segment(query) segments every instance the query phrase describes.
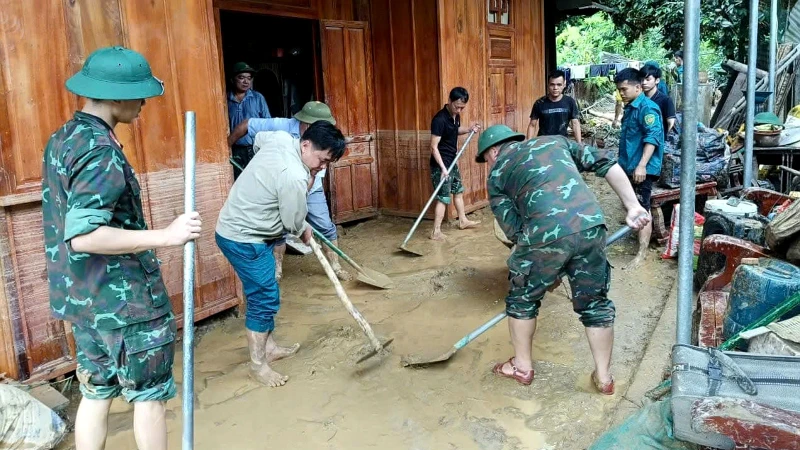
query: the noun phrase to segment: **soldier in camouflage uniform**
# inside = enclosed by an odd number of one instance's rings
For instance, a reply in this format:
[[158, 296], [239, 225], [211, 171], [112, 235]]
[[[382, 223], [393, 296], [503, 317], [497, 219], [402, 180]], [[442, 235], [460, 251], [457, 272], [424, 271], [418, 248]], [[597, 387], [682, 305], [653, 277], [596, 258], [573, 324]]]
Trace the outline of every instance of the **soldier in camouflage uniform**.
[[201, 222], [197, 212], [179, 216], [168, 228], [148, 231], [142, 208], [140, 188], [133, 170], [114, 132], [115, 124], [132, 122], [138, 115], [147, 98], [163, 95], [163, 84], [152, 75], [149, 64], [141, 54], [120, 46], [98, 49], [88, 57], [81, 71], [65, 83], [69, 91], [87, 99], [84, 107], [52, 135], [44, 151], [42, 190], [42, 208], [51, 310], [54, 317], [71, 322], [77, 349], [77, 375], [83, 397], [77, 413], [75, 435], [77, 449], [99, 449], [105, 446], [108, 411], [113, 399], [121, 395], [129, 402], [134, 402], [134, 431], [139, 449], [167, 449], [165, 402], [177, 394], [172, 372], [176, 331], [176, 324], [154, 249], [181, 245], [200, 236]]
[[493, 371], [500, 376], [512, 378], [525, 385], [531, 384], [534, 376], [531, 351], [539, 307], [547, 289], [564, 275], [568, 276], [572, 290], [573, 307], [585, 327], [596, 366], [591, 378], [603, 394], [613, 394], [614, 386], [610, 366], [613, 337], [614, 305], [607, 297], [611, 270], [605, 254], [606, 227], [602, 210], [594, 195], [582, 178], [580, 172], [591, 171], [606, 179], [628, 209], [627, 223], [636, 230], [649, 220], [647, 213], [639, 204], [624, 172], [606, 151], [578, 144], [561, 136], [543, 136], [523, 142], [524, 134], [514, 132], [504, 125], [494, 125], [480, 135], [477, 162], [488, 162], [491, 167], [487, 182], [491, 208], [504, 233], [517, 246], [508, 260], [510, 286], [506, 304], [515, 356], [495, 366]]

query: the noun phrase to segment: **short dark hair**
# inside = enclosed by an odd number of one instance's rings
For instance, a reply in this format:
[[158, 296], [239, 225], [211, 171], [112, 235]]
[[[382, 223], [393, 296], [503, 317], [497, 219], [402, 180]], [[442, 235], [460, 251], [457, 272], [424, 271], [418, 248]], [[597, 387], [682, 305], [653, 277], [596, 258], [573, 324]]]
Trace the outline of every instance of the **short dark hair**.
[[650, 76], [655, 77], [653, 78], [660, 79], [662, 76], [662, 71], [659, 67], [649, 64], [645, 64], [641, 70], [641, 78], [644, 79]]
[[553, 70], [548, 76], [548, 82], [553, 79], [558, 78], [560, 77], [565, 79], [566, 81], [566, 75], [564, 71], [560, 70]]
[[338, 161], [344, 155], [346, 143], [345, 139], [341, 131], [335, 126], [326, 121], [321, 120], [310, 124], [302, 136], [302, 141], [310, 141], [317, 151], [329, 150], [332, 158], [331, 162]]
[[642, 74], [639, 70], [632, 68], [626, 68], [617, 73], [614, 79], [615, 84], [619, 84], [625, 82], [637, 85], [641, 85], [642, 79]]
[[450, 91], [449, 96], [449, 101], [454, 102], [460, 100], [466, 103], [469, 101], [469, 93], [465, 88], [461, 87], [455, 87]]
[[673, 53], [673, 56], [676, 57], [683, 59], [684, 55], [683, 51], [682, 50], [678, 50]]

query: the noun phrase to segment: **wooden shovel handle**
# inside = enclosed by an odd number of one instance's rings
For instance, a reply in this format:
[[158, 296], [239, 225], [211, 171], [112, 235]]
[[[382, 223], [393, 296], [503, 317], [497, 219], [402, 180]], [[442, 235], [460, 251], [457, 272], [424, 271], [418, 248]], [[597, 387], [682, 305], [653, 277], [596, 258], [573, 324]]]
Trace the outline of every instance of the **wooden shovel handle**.
[[347, 310], [360, 326], [376, 351], [380, 351], [382, 347], [379, 341], [376, 337], [370, 325], [357, 309], [353, 305], [333, 270], [330, 264], [325, 257], [319, 245], [315, 239], [311, 238], [309, 243], [331, 282], [333, 283], [338, 297]]

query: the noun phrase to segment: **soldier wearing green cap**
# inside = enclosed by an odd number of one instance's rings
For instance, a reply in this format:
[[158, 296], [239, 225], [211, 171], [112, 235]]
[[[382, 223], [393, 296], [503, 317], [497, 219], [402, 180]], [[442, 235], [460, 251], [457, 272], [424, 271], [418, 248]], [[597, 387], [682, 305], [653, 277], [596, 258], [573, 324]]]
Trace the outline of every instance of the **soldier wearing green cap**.
[[[237, 62], [232, 69], [231, 90], [228, 94], [227, 102], [230, 130], [234, 130], [240, 123], [250, 118], [271, 118], [267, 103], [262, 94], [252, 89], [253, 78], [256, 71], [245, 62]], [[232, 146], [232, 156], [239, 166], [245, 168], [253, 156], [253, 139], [246, 135], [238, 139]], [[238, 168], [234, 166], [234, 179], [238, 178], [241, 172]]]
[[200, 236], [201, 220], [196, 212], [179, 216], [166, 229], [148, 230], [142, 207], [140, 186], [113, 128], [119, 123], [131, 123], [139, 114], [147, 99], [164, 93], [162, 82], [153, 76], [149, 64], [141, 54], [120, 46], [97, 49], [86, 60], [81, 71], [65, 82], [69, 91], [87, 99], [83, 108], [52, 134], [45, 149], [42, 173], [42, 209], [51, 312], [54, 317], [71, 322], [77, 355], [77, 376], [83, 396], [76, 417], [75, 436], [77, 449], [101, 448], [105, 445], [107, 418], [112, 399], [121, 395], [134, 405], [135, 436], [140, 449], [164, 449], [168, 446], [164, 403], [176, 394], [172, 372], [176, 331], [176, 324], [154, 249], [181, 245]]
[[625, 173], [607, 151], [579, 144], [562, 136], [544, 136], [525, 141], [523, 134], [514, 132], [504, 125], [494, 125], [483, 132], [479, 138], [477, 162], [491, 165], [487, 184], [491, 208], [504, 233], [516, 246], [508, 260], [510, 287], [505, 303], [515, 356], [493, 368], [495, 374], [529, 385], [533, 381], [532, 344], [539, 307], [547, 289], [564, 275], [568, 276], [572, 290], [573, 307], [585, 327], [595, 363], [592, 379], [599, 392], [612, 395], [614, 388], [610, 367], [613, 338], [614, 305], [607, 297], [611, 272], [605, 253], [606, 227], [602, 210], [595, 196], [583, 180], [580, 172], [591, 171], [605, 178], [623, 202], [628, 212], [626, 221], [632, 228], [639, 228], [649, 221], [646, 211], [639, 204]]
[[[234, 129], [227, 140], [230, 146], [244, 135], [250, 136], [255, 141], [259, 132], [286, 131], [298, 140], [311, 124], [321, 120], [336, 125], [329, 106], [324, 103], [317, 101], [309, 101], [291, 118], [247, 119]], [[315, 175], [307, 200], [308, 213], [306, 220], [315, 229], [321, 233], [331, 242], [338, 246], [338, 238], [336, 226], [331, 219], [322, 183], [326, 172], [326, 168]], [[345, 281], [352, 279], [351, 275], [340, 266], [337, 254], [325, 246], [324, 252], [338, 278]], [[273, 251], [275, 256], [276, 278], [279, 282], [282, 277], [282, 265], [283, 257], [286, 251], [286, 239], [281, 239], [276, 244]]]

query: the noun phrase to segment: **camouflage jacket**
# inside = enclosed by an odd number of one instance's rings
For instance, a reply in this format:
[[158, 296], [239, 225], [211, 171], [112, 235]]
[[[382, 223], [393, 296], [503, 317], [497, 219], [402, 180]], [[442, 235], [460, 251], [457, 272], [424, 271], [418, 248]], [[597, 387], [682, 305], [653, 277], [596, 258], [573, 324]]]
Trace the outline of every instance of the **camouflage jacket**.
[[159, 317], [172, 311], [155, 252], [150, 250], [135, 254], [111, 255], [76, 253], [71, 250], [70, 239], [104, 226], [135, 230], [146, 230], [139, 185], [134, 172], [111, 128], [99, 118], [77, 111], [74, 117], [51, 136], [44, 152], [42, 190], [43, 225], [51, 310], [54, 317], [82, 326], [105, 330], [114, 329]]
[[602, 210], [594, 194], [580, 176], [580, 171], [593, 171], [603, 177], [616, 162], [607, 151], [578, 144], [561, 136], [543, 136], [523, 142], [510, 143], [503, 146], [487, 180], [491, 208], [506, 236], [518, 245], [525, 246], [546, 244], [555, 240], [605, 223]]

